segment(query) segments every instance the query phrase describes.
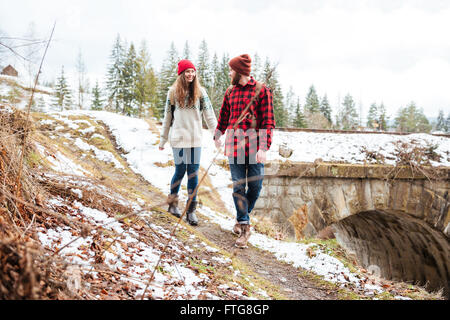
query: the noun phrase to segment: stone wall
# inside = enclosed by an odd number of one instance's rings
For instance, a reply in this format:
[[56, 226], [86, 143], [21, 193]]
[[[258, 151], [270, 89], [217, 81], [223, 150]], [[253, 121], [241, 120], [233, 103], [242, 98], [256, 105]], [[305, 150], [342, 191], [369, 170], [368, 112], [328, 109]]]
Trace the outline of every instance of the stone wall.
[[291, 238], [316, 236], [318, 232], [328, 226], [332, 226], [341, 245], [354, 253], [360, 264], [366, 267], [379, 266], [381, 275], [390, 279], [427, 283], [430, 289], [444, 288], [447, 295], [449, 291], [450, 267], [450, 205], [449, 200], [450, 178], [450, 167], [437, 170], [436, 180], [430, 180], [424, 175], [407, 168], [395, 168], [386, 166], [366, 165], [328, 164], [321, 163], [280, 164], [267, 164], [262, 191], [252, 214], [268, 218]]
[[379, 276], [389, 279], [404, 281], [410, 281], [425, 286], [432, 291], [444, 290], [444, 294], [448, 296], [450, 287], [450, 258], [449, 241], [446, 236], [430, 227], [426, 222], [405, 214], [395, 214], [379, 211], [358, 213], [334, 224], [333, 228], [338, 242], [348, 251], [356, 256], [360, 265], [369, 270], [377, 272]]
[[323, 228], [347, 217], [361, 212], [378, 210], [393, 212], [405, 213], [425, 221], [432, 227], [450, 237], [450, 207], [448, 198], [450, 169], [442, 169], [440, 180], [430, 181], [424, 176], [411, 171], [406, 168], [394, 171], [392, 167], [334, 164], [310, 164], [301, 163], [284, 166], [269, 164], [266, 168], [262, 191], [252, 214], [268, 217], [291, 237], [295, 236], [294, 227], [288, 220], [301, 206], [305, 205], [308, 222], [304, 230], [304, 236], [313, 237]]

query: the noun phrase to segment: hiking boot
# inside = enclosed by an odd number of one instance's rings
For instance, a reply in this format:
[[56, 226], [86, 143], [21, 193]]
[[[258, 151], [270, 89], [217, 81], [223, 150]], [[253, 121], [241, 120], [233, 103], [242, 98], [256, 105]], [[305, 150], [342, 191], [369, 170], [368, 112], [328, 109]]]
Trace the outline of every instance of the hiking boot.
[[248, 248], [247, 243], [251, 233], [250, 230], [250, 225], [248, 224], [242, 224], [241, 227], [241, 233], [235, 244], [235, 246], [242, 249], [244, 248]]
[[[197, 205], [198, 201], [191, 201], [190, 205], [187, 210], [186, 213], [186, 220], [190, 225], [197, 226], [198, 224], [198, 220], [196, 216], [195, 212]], [[185, 204], [187, 205], [189, 201], [188, 199], [188, 202]]]
[[236, 222], [232, 230], [232, 233], [238, 236], [240, 236], [241, 232], [241, 224], [238, 223], [240, 222]]
[[178, 208], [178, 195], [176, 194], [170, 194], [168, 197], [167, 202], [169, 205], [168, 212], [175, 216], [175, 217], [180, 218], [181, 216], [181, 214]]

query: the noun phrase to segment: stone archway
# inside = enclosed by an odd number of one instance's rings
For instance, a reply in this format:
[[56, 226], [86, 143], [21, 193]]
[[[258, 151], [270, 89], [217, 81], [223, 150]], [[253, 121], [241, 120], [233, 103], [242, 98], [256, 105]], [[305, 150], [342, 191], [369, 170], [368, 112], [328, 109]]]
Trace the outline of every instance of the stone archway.
[[444, 289], [444, 293], [448, 296], [450, 287], [450, 240], [440, 232], [436, 231], [423, 221], [406, 214], [384, 212], [386, 211], [369, 211], [350, 216], [334, 224], [333, 229], [340, 244], [355, 255], [362, 266], [368, 269], [378, 269], [381, 277], [394, 280], [409, 281], [423, 285], [427, 285], [427, 289], [434, 290]]
[[297, 239], [299, 234], [304, 237], [314, 237], [327, 226], [333, 225], [339, 234], [339, 242], [355, 253], [364, 267], [379, 266], [382, 277], [428, 284], [428, 288], [432, 290], [444, 287], [447, 297], [449, 293], [450, 265], [449, 247], [450, 229], [450, 168], [440, 168], [435, 170], [439, 179], [431, 180], [407, 167], [396, 168], [388, 166], [317, 163], [292, 163], [288, 165], [270, 166], [266, 173], [263, 190], [252, 214], [270, 219], [273, 224], [285, 231], [288, 237]]

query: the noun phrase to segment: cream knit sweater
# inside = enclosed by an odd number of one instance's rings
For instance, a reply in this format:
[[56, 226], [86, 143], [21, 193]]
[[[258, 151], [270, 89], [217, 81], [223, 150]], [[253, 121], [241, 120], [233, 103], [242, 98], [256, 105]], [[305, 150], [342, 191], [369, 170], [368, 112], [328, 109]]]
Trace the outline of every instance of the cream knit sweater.
[[[209, 130], [213, 136], [217, 124], [217, 120], [209, 98], [204, 88], [201, 88], [202, 97], [196, 101], [194, 105], [189, 107], [180, 107], [177, 101], [175, 107], [174, 114], [172, 115], [170, 103], [170, 87], [166, 100], [164, 118], [162, 128], [160, 143], [159, 147], [164, 147], [168, 140], [172, 148], [185, 148], [202, 147], [202, 114]], [[203, 108], [202, 112], [200, 110], [200, 99], [202, 100]], [[172, 126], [170, 126], [171, 122], [173, 116], [174, 116], [174, 120]]]

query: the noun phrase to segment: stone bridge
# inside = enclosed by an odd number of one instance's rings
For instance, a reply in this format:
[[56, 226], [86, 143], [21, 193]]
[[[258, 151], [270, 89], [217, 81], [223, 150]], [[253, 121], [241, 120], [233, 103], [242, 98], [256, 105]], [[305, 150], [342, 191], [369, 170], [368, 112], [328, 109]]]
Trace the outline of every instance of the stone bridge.
[[355, 165], [317, 162], [313, 163], [272, 162], [267, 164], [263, 189], [253, 212], [257, 216], [268, 218], [286, 234], [291, 238], [314, 237], [323, 229], [330, 226], [340, 244], [357, 258], [359, 263], [367, 269], [378, 271], [380, 276], [389, 279], [407, 281], [424, 285], [431, 290], [444, 289], [444, 293], [448, 296], [450, 287], [450, 207], [449, 203], [450, 175], [450, 168], [433, 169], [433, 178], [425, 172], [419, 172], [409, 167], [396, 167], [380, 165]]

